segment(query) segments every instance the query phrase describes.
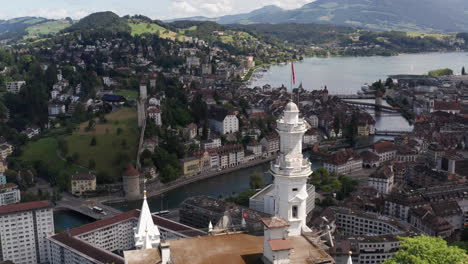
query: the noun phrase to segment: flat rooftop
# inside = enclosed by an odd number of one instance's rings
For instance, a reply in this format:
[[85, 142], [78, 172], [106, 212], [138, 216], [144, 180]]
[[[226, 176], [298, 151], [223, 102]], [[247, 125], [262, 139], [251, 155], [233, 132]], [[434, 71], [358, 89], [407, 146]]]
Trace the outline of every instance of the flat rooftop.
[[[170, 245], [171, 257], [175, 263], [208, 264], [217, 264], [221, 263], [238, 264], [252, 264], [263, 263], [261, 260], [263, 253], [263, 236], [257, 236], [241, 233], [231, 234], [215, 236], [207, 236], [192, 238], [188, 238], [170, 241]], [[333, 263], [332, 258], [322, 249], [316, 245], [311, 243], [303, 236], [288, 237], [291, 242], [292, 250], [291, 249], [290, 263], [295, 264], [305, 264], [324, 263], [328, 260]]]

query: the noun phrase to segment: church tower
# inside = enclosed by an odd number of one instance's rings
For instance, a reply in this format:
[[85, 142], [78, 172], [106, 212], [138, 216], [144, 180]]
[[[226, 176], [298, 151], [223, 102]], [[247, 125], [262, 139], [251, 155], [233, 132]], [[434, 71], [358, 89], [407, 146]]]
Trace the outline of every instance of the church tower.
[[158, 248], [160, 241], [160, 233], [158, 227], [154, 223], [150, 211], [147, 201], [146, 193], [145, 189], [143, 203], [140, 214], [137, 227], [134, 228], [134, 235], [135, 245], [136, 249], [141, 249]]
[[274, 178], [275, 198], [275, 216], [288, 220], [290, 225], [288, 229], [290, 236], [296, 236], [300, 235], [303, 228], [306, 227], [306, 203], [308, 195], [307, 190], [307, 178], [312, 174], [311, 165], [303, 156], [302, 151], [302, 142], [303, 136], [308, 129], [308, 125], [306, 121], [299, 117], [299, 111], [296, 103], [290, 102], [286, 107], [283, 116], [277, 122], [277, 131], [280, 136], [280, 152], [276, 160], [272, 162], [270, 170]]

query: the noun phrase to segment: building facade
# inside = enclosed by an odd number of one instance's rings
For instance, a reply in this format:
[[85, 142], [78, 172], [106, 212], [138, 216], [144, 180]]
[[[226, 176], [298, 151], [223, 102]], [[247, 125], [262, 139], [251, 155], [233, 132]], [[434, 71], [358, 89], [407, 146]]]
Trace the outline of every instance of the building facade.
[[54, 223], [52, 205], [47, 201], [36, 201], [27, 203], [13, 204], [0, 207], [0, 261], [10, 260], [17, 264], [44, 263], [49, 263], [49, 252], [47, 244], [47, 237], [54, 233]]
[[10, 184], [4, 184], [0, 185], [0, 206], [11, 204], [19, 203], [21, 199], [20, 190], [19, 190], [17, 185], [12, 183], [8, 183]]
[[72, 176], [71, 183], [71, 190], [72, 194], [77, 195], [81, 195], [86, 192], [95, 191], [96, 189], [96, 177], [94, 174], [86, 173], [77, 173]]
[[346, 149], [344, 150], [338, 151], [332, 154], [323, 164], [324, 168], [327, 169], [329, 173], [342, 174], [348, 175], [360, 170], [362, 170], [363, 164], [363, 160], [361, 156], [351, 149]]

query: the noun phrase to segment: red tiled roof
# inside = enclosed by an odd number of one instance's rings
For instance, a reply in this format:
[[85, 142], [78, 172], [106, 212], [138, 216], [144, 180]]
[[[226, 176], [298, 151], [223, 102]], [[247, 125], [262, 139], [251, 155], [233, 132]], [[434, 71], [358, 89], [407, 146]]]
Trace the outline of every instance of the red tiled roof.
[[136, 170], [132, 164], [129, 164], [126, 171], [125, 170], [124, 176], [135, 176], [140, 174], [138, 170]]
[[274, 216], [276, 217], [262, 218], [261, 221], [267, 228], [277, 228], [288, 227], [289, 225], [289, 223], [285, 220], [282, 218], [278, 217]]
[[287, 239], [279, 239], [275, 240], [272, 240], [268, 241], [269, 244], [272, 251], [276, 251], [289, 250], [293, 248], [291, 241]]
[[76, 174], [72, 176], [72, 180], [95, 180], [96, 176], [92, 174], [84, 173], [80, 173]]
[[51, 207], [51, 205], [49, 201], [33, 201], [35, 202], [30, 202], [15, 204], [0, 206], [0, 215], [8, 214], [25, 211], [34, 210]]
[[331, 163], [329, 164], [339, 165], [344, 164], [351, 160], [362, 160], [362, 159], [359, 154], [358, 154], [352, 149], [345, 149], [336, 152], [332, 154], [328, 160], [326, 162]]
[[390, 141], [383, 141], [374, 144], [374, 149], [375, 149], [377, 153], [383, 153], [393, 151], [395, 150], [395, 145]]
[[450, 102], [442, 101], [435, 101], [434, 104], [434, 110], [461, 110], [461, 106], [459, 102], [449, 101]]

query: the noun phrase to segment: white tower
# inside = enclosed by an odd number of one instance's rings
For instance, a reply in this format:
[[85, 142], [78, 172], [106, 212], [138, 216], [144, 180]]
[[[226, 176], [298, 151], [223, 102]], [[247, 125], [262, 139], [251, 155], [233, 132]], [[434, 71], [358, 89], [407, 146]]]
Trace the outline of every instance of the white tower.
[[306, 187], [308, 176], [312, 174], [311, 165], [303, 156], [302, 151], [302, 142], [303, 136], [308, 128], [308, 123], [299, 117], [299, 110], [295, 103], [291, 102], [286, 105], [283, 117], [277, 121], [277, 131], [280, 136], [280, 152], [276, 160], [272, 162], [270, 171], [274, 177], [275, 193], [275, 215], [288, 220], [290, 225], [288, 229], [290, 236], [296, 236], [300, 235], [303, 228], [306, 228], [306, 203], [308, 195]]
[[149, 208], [147, 201], [146, 194], [146, 189], [144, 192], [144, 198], [142, 207], [139, 218], [138, 225], [134, 230], [134, 234], [135, 246], [138, 249], [142, 249], [157, 248], [160, 243], [160, 233], [158, 227], [154, 224]]

